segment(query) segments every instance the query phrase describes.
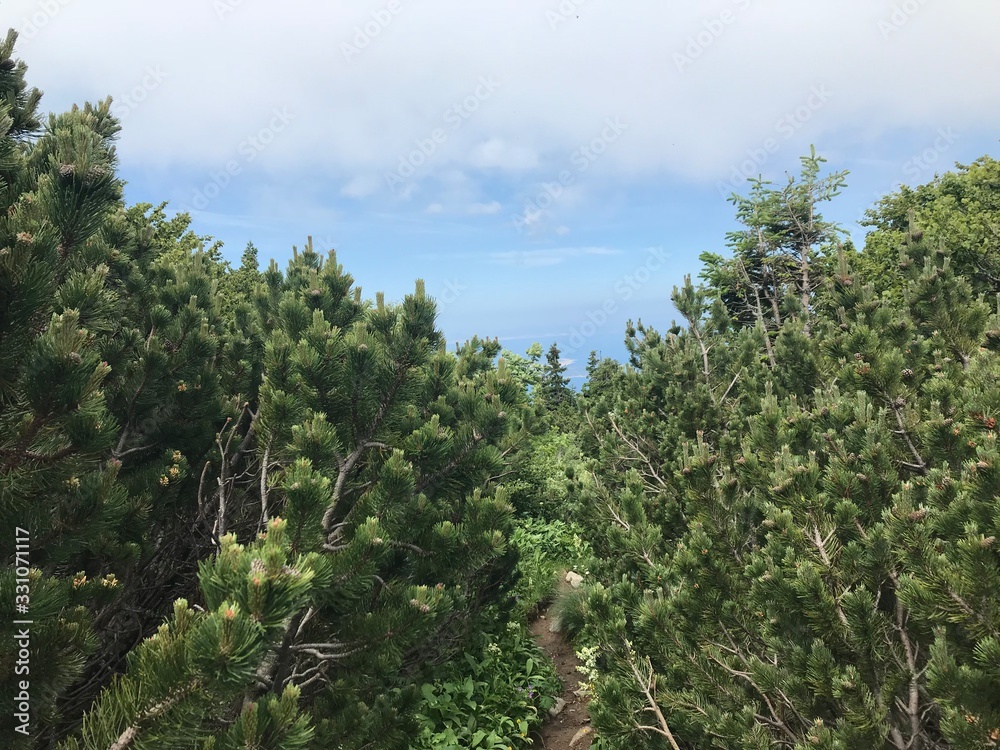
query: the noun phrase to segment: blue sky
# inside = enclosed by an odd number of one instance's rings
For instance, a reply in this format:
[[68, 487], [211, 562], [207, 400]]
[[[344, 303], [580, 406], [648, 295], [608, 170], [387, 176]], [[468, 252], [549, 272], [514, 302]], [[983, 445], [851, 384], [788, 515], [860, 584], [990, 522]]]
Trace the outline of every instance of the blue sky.
[[572, 375], [579, 376], [591, 348], [622, 359], [624, 323], [631, 317], [665, 329], [675, 315], [668, 295], [687, 273], [697, 276], [701, 251], [724, 251], [725, 233], [735, 227], [726, 195], [753, 175], [781, 181], [813, 143], [834, 169], [850, 169], [847, 192], [824, 212], [864, 241], [857, 220], [874, 199], [901, 183], [916, 184], [984, 154], [996, 156], [1000, 107], [1000, 48], [994, 42], [1000, 7], [975, 0], [719, 0], [670, 4], [651, 0], [358, 0], [344, 1], [180, 0], [155, 5], [125, 1], [27, 0], [1, 3], [6, 22], [21, 32], [18, 50], [49, 111], [112, 94], [123, 126], [118, 153], [129, 202], [170, 200], [173, 209], [191, 211], [196, 231], [224, 240], [226, 256], [237, 262], [248, 239], [281, 265], [309, 234], [321, 249], [331, 249], [369, 295], [380, 289], [398, 300], [420, 276], [440, 302], [440, 324], [451, 342], [486, 334], [521, 352], [533, 341], [559, 342]]

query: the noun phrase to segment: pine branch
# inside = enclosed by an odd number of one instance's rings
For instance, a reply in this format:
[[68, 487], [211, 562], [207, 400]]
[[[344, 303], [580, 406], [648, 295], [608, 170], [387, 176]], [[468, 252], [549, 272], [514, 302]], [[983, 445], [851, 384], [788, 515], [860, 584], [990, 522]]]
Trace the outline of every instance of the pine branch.
[[422, 557], [426, 557], [430, 555], [430, 553], [414, 544], [393, 540], [389, 540], [388, 544], [393, 547], [410, 550], [411, 551]]
[[707, 346], [699, 326], [696, 321], [691, 320], [690, 323], [690, 328], [700, 348], [702, 363], [702, 373], [705, 379], [706, 385], [709, 386], [709, 393], [715, 403], [717, 404], [712, 393], [710, 388], [711, 384], [710, 376], [711, 372], [709, 360], [709, 351], [710, 347]]
[[910, 468], [922, 475], [928, 474], [928, 470], [927, 465], [914, 444], [905, 426], [900, 407], [895, 400], [890, 402], [890, 406], [894, 412], [900, 432], [916, 461], [916, 465], [903, 463], [905, 467]]
[[11, 470], [17, 468], [23, 461], [26, 456], [28, 447], [45, 423], [45, 417], [40, 414], [36, 414], [19, 441], [16, 447], [12, 449], [6, 449], [0, 450], [0, 454], [9, 457], [0, 468], [0, 473], [7, 473]]
[[390, 446], [380, 442], [369, 441], [361, 444], [340, 464], [337, 478], [330, 502], [327, 507], [322, 520], [322, 527], [325, 533], [329, 533], [336, 508], [342, 496], [347, 477], [366, 450], [373, 448], [386, 449]]
[[644, 475], [652, 479], [663, 489], [667, 489], [669, 486], [668, 482], [662, 477], [650, 458], [641, 449], [638, 438], [631, 440], [627, 437], [622, 429], [617, 423], [612, 413], [609, 413], [609, 420], [613, 429], [619, 437], [641, 460], [646, 466], [648, 470]]
[[723, 402], [737, 382], [739, 378], [743, 371], [738, 371], [725, 391], [722, 396], [717, 403]]
[[72, 454], [76, 450], [75, 446], [70, 445], [63, 448], [52, 454], [41, 454], [30, 451], [25, 451], [20, 454], [15, 454], [11, 451], [0, 450], [0, 455], [4, 454], [9, 455], [16, 455], [19, 460], [12, 466], [16, 467], [25, 459], [41, 463], [49, 463], [60, 460]]
[[[821, 538], [818, 527], [813, 526], [811, 535], [806, 535], [816, 547], [824, 564], [832, 575], [836, 569], [826, 550], [826, 544], [832, 537], [834, 530], [825, 539]], [[848, 620], [840, 604], [839, 597], [833, 597], [838, 618], [844, 626], [848, 632], [850, 628]]]
[[268, 476], [270, 457], [270, 453], [273, 441], [269, 440], [265, 447], [262, 459], [260, 483], [261, 513], [261, 517], [259, 526], [262, 530], [266, 525], [269, 519], [268, 514], [269, 488], [267, 480]]
[[640, 673], [637, 666], [632, 658], [631, 652], [626, 642], [625, 648], [627, 656], [626, 660], [639, 687], [647, 701], [647, 710], [653, 713], [657, 721], [657, 726], [636, 724], [636, 728], [642, 731], [650, 731], [665, 737], [673, 750], [681, 750], [678, 745], [655, 698], [656, 682], [655, 672], [652, 667], [650, 659], [646, 657], [646, 668], [648, 672], [645, 676]]
[[[794, 745], [798, 742], [798, 737], [787, 725], [778, 713], [774, 704], [769, 697], [766, 692], [762, 690], [749, 672], [734, 669], [713, 654], [708, 653], [707, 657], [732, 676], [741, 678], [747, 682], [753, 688], [763, 701], [770, 712], [775, 725], [785, 734]], [[787, 701], [787, 696], [783, 699]]]
[[164, 700], [156, 704], [139, 716], [136, 721], [124, 730], [113, 744], [109, 746], [109, 750], [125, 750], [131, 746], [138, 736], [142, 729], [142, 725], [163, 715], [200, 686], [200, 680], [194, 679]]
[[473, 439], [455, 456], [443, 467], [439, 470], [423, 478], [416, 485], [415, 490], [416, 494], [422, 492], [450, 474], [472, 451], [484, 438], [481, 434], [474, 430]]

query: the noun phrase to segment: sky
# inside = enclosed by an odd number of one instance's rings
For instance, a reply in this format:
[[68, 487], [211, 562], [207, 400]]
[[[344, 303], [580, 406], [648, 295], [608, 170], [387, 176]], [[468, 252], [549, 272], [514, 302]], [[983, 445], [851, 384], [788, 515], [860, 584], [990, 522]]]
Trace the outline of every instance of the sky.
[[169, 210], [190, 212], [194, 231], [224, 241], [224, 255], [236, 264], [248, 240], [281, 265], [311, 236], [317, 250], [333, 250], [367, 295], [401, 299], [421, 277], [438, 301], [440, 326], [450, 342], [486, 335], [521, 353], [534, 341], [557, 343], [578, 385], [590, 350], [623, 360], [625, 322], [631, 319], [667, 329], [677, 314], [669, 299], [672, 288], [700, 271], [700, 252], [726, 252], [725, 233], [736, 228], [729, 194], [746, 191], [749, 176], [784, 182], [813, 144], [832, 170], [849, 170], [847, 190], [823, 211], [863, 244], [863, 210], [901, 184], [915, 185], [986, 154], [997, 157], [1000, 110], [1000, 4], [971, 0], [363, 0], [338, 1], [184, 0], [148, 4], [126, 0], [0, 0], [0, 18], [20, 33], [16, 54], [28, 64], [29, 83], [43, 90], [42, 109], [54, 112], [111, 95], [123, 128], [117, 149], [128, 203], [169, 201]]

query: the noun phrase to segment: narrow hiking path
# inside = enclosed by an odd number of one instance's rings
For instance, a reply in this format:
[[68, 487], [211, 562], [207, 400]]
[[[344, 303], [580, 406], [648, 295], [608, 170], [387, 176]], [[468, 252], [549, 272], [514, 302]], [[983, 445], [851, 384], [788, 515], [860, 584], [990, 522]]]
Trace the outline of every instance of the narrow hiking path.
[[[550, 630], [553, 621], [549, 613], [552, 604], [549, 604], [530, 625], [530, 631], [539, 647], [550, 656], [564, 687], [560, 698], [566, 703], [557, 716], [549, 716], [535, 736], [535, 746], [549, 750], [578, 750], [590, 748], [592, 736], [586, 698], [581, 698], [577, 692], [582, 674], [575, 669], [582, 664], [562, 633]], [[569, 589], [569, 584], [560, 578], [560, 593]]]

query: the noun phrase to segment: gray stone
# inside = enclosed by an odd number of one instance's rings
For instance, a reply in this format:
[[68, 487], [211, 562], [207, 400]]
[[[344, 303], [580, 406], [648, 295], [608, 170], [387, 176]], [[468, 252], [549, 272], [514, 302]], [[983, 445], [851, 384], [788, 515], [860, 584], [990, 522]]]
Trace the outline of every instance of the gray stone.
[[566, 702], [562, 697], [558, 697], [553, 707], [549, 709], [549, 714], [553, 717], [558, 716], [563, 710], [566, 706]]
[[576, 733], [569, 743], [569, 747], [573, 747], [582, 739], [592, 731], [590, 726], [584, 726]]
[[583, 581], [583, 577], [579, 574], [570, 570], [566, 575], [565, 580], [569, 583], [572, 588], [578, 588], [582, 585]]

